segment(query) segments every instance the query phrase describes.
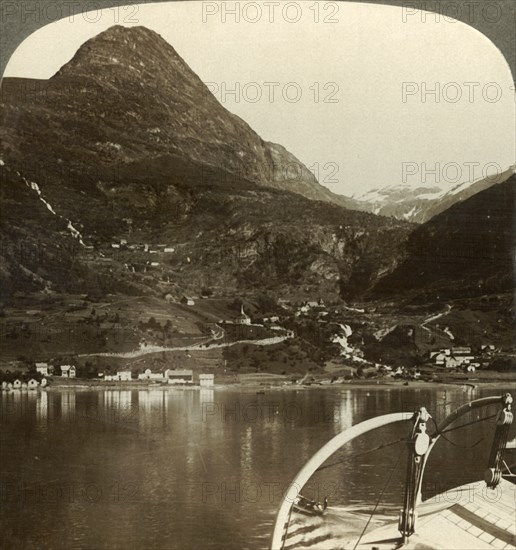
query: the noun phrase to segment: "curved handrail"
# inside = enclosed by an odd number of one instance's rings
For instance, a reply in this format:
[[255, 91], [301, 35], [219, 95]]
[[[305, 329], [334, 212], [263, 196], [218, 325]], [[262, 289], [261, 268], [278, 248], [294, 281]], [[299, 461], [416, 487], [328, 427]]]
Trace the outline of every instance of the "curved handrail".
[[[370, 431], [392, 423], [410, 420], [414, 417], [414, 412], [400, 412], [380, 416], [362, 422], [338, 434], [334, 437], [315, 453], [312, 457], [300, 470], [289, 487], [293, 486], [299, 490], [307, 483], [310, 478], [323, 463], [333, 454], [344, 445], [355, 438]], [[271, 550], [281, 550], [283, 546], [283, 538], [286, 533], [287, 524], [290, 512], [293, 502], [289, 497], [289, 493], [287, 489], [277, 514], [271, 544]]]

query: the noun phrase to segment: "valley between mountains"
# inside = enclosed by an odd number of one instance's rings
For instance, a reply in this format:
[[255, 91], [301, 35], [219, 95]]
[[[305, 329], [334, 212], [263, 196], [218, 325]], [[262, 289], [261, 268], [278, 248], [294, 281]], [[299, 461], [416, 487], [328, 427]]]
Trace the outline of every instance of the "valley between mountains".
[[76, 365], [79, 378], [95, 379], [99, 372], [172, 368], [214, 372], [216, 378], [229, 384], [246, 376], [268, 376], [279, 382], [330, 383], [391, 379], [462, 380], [471, 375], [463, 361], [451, 366], [436, 364], [435, 352], [469, 347], [476, 377], [496, 381], [514, 373], [514, 217], [516, 177], [510, 169], [495, 183], [480, 182], [455, 192], [420, 200], [415, 192], [386, 201], [387, 192], [380, 193], [381, 206], [335, 194], [320, 184], [308, 168], [282, 145], [264, 141], [247, 123], [223, 107], [169, 43], [148, 28], [114, 26], [83, 44], [70, 62], [47, 81], [4, 77], [1, 90], [0, 202], [1, 372], [33, 371], [36, 362]]

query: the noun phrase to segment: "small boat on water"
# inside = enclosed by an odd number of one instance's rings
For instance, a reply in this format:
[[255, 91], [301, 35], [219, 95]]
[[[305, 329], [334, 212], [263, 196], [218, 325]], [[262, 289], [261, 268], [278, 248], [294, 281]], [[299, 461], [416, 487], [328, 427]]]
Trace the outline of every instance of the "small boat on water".
[[327, 506], [327, 500], [322, 504], [313, 500], [306, 498], [299, 494], [294, 500], [293, 505], [293, 510], [302, 514], [313, 516], [322, 516]]
[[[431, 431], [426, 424], [433, 418], [423, 406], [418, 411], [393, 413], [369, 419], [338, 434], [322, 447], [301, 469], [289, 487], [303, 488], [316, 471], [333, 465], [323, 465], [335, 452], [354, 439], [373, 430], [395, 423], [403, 422], [408, 424], [408, 437], [397, 441], [407, 444], [404, 496], [398, 517], [378, 513], [381, 497], [390, 481], [390, 476], [377, 499], [366, 513], [353, 507], [342, 507], [322, 505], [299, 494], [294, 499], [287, 490], [278, 510], [271, 543], [271, 550], [293, 550], [297, 548], [324, 550], [482, 550], [494, 549], [516, 550], [516, 468], [509, 465], [509, 453], [516, 450], [516, 437], [509, 442], [509, 433], [513, 425], [512, 395], [507, 394], [469, 401], [452, 412]], [[422, 496], [423, 477], [428, 458], [435, 445], [445, 433], [481, 422], [489, 422], [493, 427], [492, 444], [482, 480], [457, 487], [424, 502]], [[481, 414], [481, 409], [497, 407], [496, 414]], [[455, 425], [457, 421], [471, 412], [472, 420]], [[389, 444], [382, 444], [373, 450], [379, 450]], [[479, 473], [483, 470], [479, 459]]]

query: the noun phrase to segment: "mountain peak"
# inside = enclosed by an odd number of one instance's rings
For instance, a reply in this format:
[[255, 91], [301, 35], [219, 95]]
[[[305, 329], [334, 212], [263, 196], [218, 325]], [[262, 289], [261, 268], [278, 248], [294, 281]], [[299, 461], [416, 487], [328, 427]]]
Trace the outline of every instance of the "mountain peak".
[[184, 70], [189, 69], [187, 65], [172, 46], [158, 33], [144, 26], [125, 27], [121, 25], [115, 25], [88, 40], [78, 49], [72, 60], [63, 66], [54, 77], [69, 76], [77, 73], [84, 74], [94, 70], [96, 74], [101, 68], [118, 69], [128, 69], [134, 73], [141, 71], [146, 67], [152, 70], [165, 69], [171, 65], [175, 65]]

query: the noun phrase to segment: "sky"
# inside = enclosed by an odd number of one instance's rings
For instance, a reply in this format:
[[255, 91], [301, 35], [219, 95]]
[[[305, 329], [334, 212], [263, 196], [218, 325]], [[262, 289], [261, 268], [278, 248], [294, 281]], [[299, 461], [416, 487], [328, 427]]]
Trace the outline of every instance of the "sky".
[[513, 78], [503, 55], [483, 34], [463, 23], [424, 13], [405, 13], [401, 7], [331, 2], [264, 2], [173, 2], [121, 7], [71, 15], [42, 28], [26, 39], [11, 57], [4, 76], [48, 78], [70, 59], [82, 43], [113, 25], [143, 25], [159, 33], [181, 55], [227, 109], [243, 118], [263, 139], [282, 144], [314, 172], [320, 182], [338, 193], [358, 197], [371, 189], [397, 185], [450, 188], [467, 181], [476, 181], [515, 164], [515, 100]]

